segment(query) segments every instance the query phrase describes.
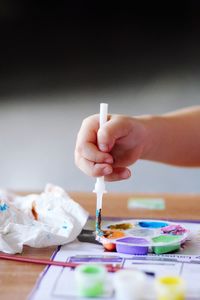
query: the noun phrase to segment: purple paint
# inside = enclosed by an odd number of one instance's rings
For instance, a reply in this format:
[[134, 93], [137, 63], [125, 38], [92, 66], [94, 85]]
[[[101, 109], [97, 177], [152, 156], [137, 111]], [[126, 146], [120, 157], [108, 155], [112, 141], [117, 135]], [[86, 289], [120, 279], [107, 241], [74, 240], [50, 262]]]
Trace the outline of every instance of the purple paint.
[[178, 235], [182, 235], [188, 231], [180, 225], [178, 224], [173, 224], [168, 226], [167, 226], [161, 229], [161, 231], [165, 234]]
[[114, 264], [114, 263], [121, 264], [123, 259], [121, 257], [117, 256], [107, 256], [99, 255], [95, 256], [89, 255], [77, 255], [69, 258], [69, 262], [76, 263], [93, 263], [93, 262], [97, 263], [101, 263]]
[[121, 238], [116, 240], [116, 248], [117, 252], [121, 253], [130, 254], [144, 255], [148, 253], [148, 242], [147, 240], [143, 238], [127, 237], [125, 238]]

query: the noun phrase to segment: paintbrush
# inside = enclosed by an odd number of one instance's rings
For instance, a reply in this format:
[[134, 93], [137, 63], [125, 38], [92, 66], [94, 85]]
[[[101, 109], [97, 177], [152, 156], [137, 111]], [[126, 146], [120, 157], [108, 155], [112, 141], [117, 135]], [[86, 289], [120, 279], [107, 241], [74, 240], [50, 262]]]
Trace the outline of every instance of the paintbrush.
[[[17, 255], [13, 255], [0, 253], [0, 259], [14, 261], [25, 263], [39, 264], [44, 265], [48, 265], [64, 267], [73, 268], [73, 269], [82, 264], [69, 262], [55, 261], [47, 259], [43, 259], [31, 257], [26, 257]], [[118, 265], [107, 264], [103, 264], [108, 272], [115, 272], [121, 269], [125, 269], [122, 266]], [[148, 275], [152, 276], [156, 275], [152, 272], [144, 271], [144, 273]]]
[[[104, 178], [104, 176], [100, 177], [99, 177], [96, 179], [95, 188], [93, 192], [95, 192], [97, 196], [96, 203], [96, 234], [97, 236], [102, 235], [101, 226], [101, 220], [102, 202], [103, 194], [106, 193]], [[108, 108], [108, 104], [106, 103], [101, 103], [100, 106], [99, 125], [99, 129], [105, 124], [107, 120]]]
[[[20, 262], [36, 264], [47, 265], [59, 266], [62, 267], [75, 268], [81, 264], [78, 263], [67, 262], [48, 260], [50, 259], [43, 259], [31, 257], [27, 257], [14, 255], [4, 254], [0, 253], [0, 259], [7, 260], [15, 261]], [[115, 272], [117, 271], [122, 268], [119, 266], [114, 266], [111, 264], [106, 264], [104, 265], [108, 272]]]

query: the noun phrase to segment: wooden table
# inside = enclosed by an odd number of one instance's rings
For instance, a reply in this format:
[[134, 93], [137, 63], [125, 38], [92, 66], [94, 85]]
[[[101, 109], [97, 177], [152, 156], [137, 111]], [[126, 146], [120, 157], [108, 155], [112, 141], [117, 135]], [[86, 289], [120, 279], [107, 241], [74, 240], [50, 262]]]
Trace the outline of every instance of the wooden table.
[[[200, 219], [200, 195], [182, 195], [158, 194], [154, 195], [140, 194], [139, 195], [127, 193], [119, 194], [109, 193], [104, 196], [102, 218], [105, 216], [111, 217], [136, 218], [155, 218], [159, 219], [198, 220]], [[39, 275], [44, 268], [44, 266], [24, 263], [0, 260], [0, 299], [13, 300], [21, 300], [26, 299], [33, 287]], [[132, 197], [146, 197], [150, 198], [161, 197], [165, 199], [166, 210], [147, 210], [143, 209], [129, 210], [127, 207], [127, 200]], [[91, 193], [77, 192], [70, 192], [71, 197], [82, 205], [85, 209], [89, 211], [90, 215], [95, 215], [95, 194]], [[49, 258], [56, 247], [52, 247], [40, 249], [35, 249], [27, 247], [24, 247], [23, 256], [30, 256], [40, 258]]]

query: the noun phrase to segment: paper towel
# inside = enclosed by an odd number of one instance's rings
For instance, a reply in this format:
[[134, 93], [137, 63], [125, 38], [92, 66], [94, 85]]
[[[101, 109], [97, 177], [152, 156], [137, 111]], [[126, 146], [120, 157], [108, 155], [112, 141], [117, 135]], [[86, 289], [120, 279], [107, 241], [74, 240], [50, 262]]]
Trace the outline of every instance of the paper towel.
[[44, 192], [40, 194], [32, 194], [25, 196], [19, 196], [0, 190], [0, 251], [13, 254], [22, 252], [23, 248], [23, 245], [40, 248], [55, 245], [61, 245], [73, 241], [81, 231], [87, 220], [89, 214], [80, 205], [70, 198], [68, 194], [60, 187], [49, 184], [45, 188]]

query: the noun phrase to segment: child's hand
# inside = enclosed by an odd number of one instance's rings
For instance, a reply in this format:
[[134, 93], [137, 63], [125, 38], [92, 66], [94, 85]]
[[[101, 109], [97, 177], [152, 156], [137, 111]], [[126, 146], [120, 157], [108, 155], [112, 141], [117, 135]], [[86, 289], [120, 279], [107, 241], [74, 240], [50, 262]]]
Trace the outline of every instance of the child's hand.
[[99, 131], [99, 115], [93, 115], [84, 120], [78, 134], [75, 151], [75, 160], [76, 164], [82, 171], [88, 175], [96, 177], [101, 176], [105, 176], [105, 180], [110, 181], [120, 180], [129, 178], [131, 176], [131, 172], [127, 167], [134, 163], [137, 159], [141, 157], [145, 147], [145, 141], [147, 134], [146, 128], [143, 122], [136, 118], [119, 115], [109, 115], [108, 120]]

